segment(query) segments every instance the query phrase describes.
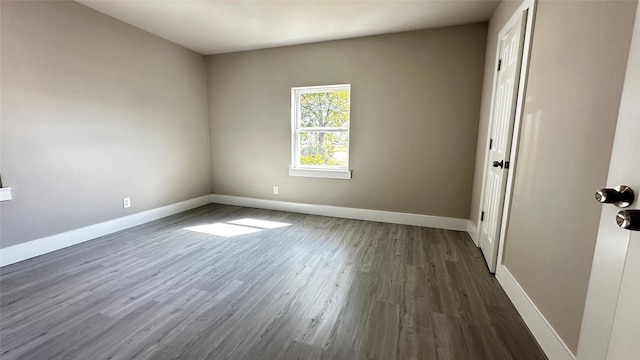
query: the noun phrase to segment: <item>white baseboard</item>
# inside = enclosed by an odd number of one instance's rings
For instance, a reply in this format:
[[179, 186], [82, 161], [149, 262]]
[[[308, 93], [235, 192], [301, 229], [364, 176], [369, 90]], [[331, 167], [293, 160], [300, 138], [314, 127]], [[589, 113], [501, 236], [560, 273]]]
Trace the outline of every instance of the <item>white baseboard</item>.
[[463, 219], [416, 214], [354, 208], [288, 202], [223, 195], [211, 194], [211, 201], [213, 203], [258, 208], [316, 215], [329, 216], [344, 218], [392, 223], [462, 231], [467, 231], [468, 219]]
[[201, 206], [205, 205], [210, 203], [210, 195], [205, 195], [200, 197], [126, 216], [77, 229], [0, 249], [0, 266], [8, 265], [90, 240], [102, 236], [175, 214]]
[[200, 197], [111, 220], [39, 239], [0, 249], [0, 266], [5, 266], [116, 232], [145, 223], [211, 203], [216, 203], [318, 215], [401, 224], [446, 229], [460, 231], [469, 231], [469, 220], [463, 219], [416, 214], [364, 209], [287, 202], [250, 198], [214, 194]]
[[[0, 249], [0, 266], [8, 265], [129, 228], [211, 203], [215, 203], [318, 215], [437, 228], [468, 232], [474, 242], [478, 245], [478, 229], [470, 220], [464, 219], [375, 210], [288, 202], [212, 194], [157, 208], [39, 239]], [[575, 360], [575, 356], [569, 349], [508, 270], [502, 265], [498, 265], [495, 276], [549, 359], [557, 360]]]
[[479, 247], [479, 240], [478, 227], [470, 220], [468, 220], [467, 226], [466, 230], [475, 244], [475, 245]]
[[498, 281], [523, 319], [545, 353], [549, 359], [558, 360], [576, 360], [575, 356], [562, 340], [513, 276], [504, 265], [498, 265], [495, 275]]

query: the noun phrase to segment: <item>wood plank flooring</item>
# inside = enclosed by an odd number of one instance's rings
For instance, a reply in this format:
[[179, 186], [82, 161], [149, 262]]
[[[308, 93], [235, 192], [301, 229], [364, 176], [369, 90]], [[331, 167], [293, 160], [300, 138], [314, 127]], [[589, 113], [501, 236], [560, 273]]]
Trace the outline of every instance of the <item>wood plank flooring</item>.
[[[466, 233], [436, 229], [290, 213], [212, 204], [6, 267], [0, 269], [0, 358], [5, 359], [378, 359], [546, 359], [495, 278], [488, 273], [481, 254]], [[246, 218], [286, 223], [291, 225], [270, 229], [256, 228], [251, 234], [227, 237], [191, 231], [184, 228], [217, 223], [224, 224]]]

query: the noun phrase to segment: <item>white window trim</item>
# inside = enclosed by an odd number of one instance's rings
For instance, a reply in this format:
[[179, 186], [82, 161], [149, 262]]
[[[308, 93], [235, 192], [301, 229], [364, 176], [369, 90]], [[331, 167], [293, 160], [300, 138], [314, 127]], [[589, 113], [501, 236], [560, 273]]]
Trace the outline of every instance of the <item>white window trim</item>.
[[305, 128], [306, 131], [341, 131], [348, 130], [348, 143], [347, 147], [349, 155], [347, 159], [347, 166], [338, 168], [306, 166], [298, 164], [298, 155], [297, 125], [299, 102], [299, 95], [307, 93], [313, 93], [321, 91], [330, 91], [345, 90], [345, 87], [351, 94], [351, 84], [339, 84], [335, 85], [314, 86], [296, 87], [292, 87], [291, 92], [291, 165], [289, 169], [289, 176], [310, 177], [336, 179], [351, 179], [350, 161], [350, 133], [350, 119], [349, 123], [349, 127], [331, 128]]
[[342, 179], [347, 180], [351, 179], [351, 170], [334, 170], [314, 168], [289, 168], [289, 176], [306, 177], [326, 178], [335, 179]]

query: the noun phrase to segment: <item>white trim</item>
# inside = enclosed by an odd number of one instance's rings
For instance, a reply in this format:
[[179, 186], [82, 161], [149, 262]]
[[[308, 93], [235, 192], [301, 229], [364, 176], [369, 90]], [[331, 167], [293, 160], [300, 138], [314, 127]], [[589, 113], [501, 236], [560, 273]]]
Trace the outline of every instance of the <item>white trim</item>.
[[507, 232], [507, 228], [510, 217], [510, 210], [513, 192], [513, 184], [517, 167], [517, 156], [519, 145], [521, 126], [528, 79], [528, 67], [530, 57], [535, 20], [535, 16], [537, 0], [525, 0], [516, 13], [519, 14], [528, 9], [524, 43], [523, 48], [520, 80], [516, 108], [515, 121], [513, 131], [510, 158], [510, 170], [507, 176], [507, 181], [503, 206], [503, 213], [498, 248], [497, 267], [496, 272], [504, 264], [504, 240]]
[[[507, 180], [502, 208], [501, 227], [500, 225], [498, 240], [498, 255], [496, 261], [496, 272], [503, 262], [503, 255], [504, 239], [509, 219], [511, 201], [513, 190], [513, 181], [517, 165], [517, 157], [521, 123], [528, 78], [528, 69], [535, 18], [536, 0], [524, 0], [518, 9], [517, 9], [499, 32], [495, 58], [496, 64], [500, 56], [500, 39], [513, 23], [527, 11], [525, 30], [518, 89], [516, 101], [516, 107], [509, 159], [510, 164], [510, 168], [507, 174]], [[491, 135], [491, 129], [493, 125], [493, 114], [495, 103], [495, 98], [498, 76], [497, 66], [494, 66], [492, 93], [490, 107], [490, 116], [488, 126], [487, 136], [485, 140], [485, 151], [483, 176], [482, 180], [477, 222], [478, 226], [478, 245], [480, 240], [481, 222], [480, 220], [485, 200], [485, 191], [488, 165], [489, 163], [489, 152], [488, 145]]]
[[478, 228], [471, 220], [468, 220], [466, 232], [468, 233], [475, 244], [475, 245], [479, 247]]
[[355, 208], [287, 202], [234, 196], [225, 195], [211, 194], [211, 201], [212, 203], [259, 208], [308, 214], [354, 219], [428, 227], [461, 231], [467, 231], [468, 220], [464, 219], [405, 213]]
[[349, 127], [305, 127], [301, 130], [299, 131], [312, 132], [332, 132], [349, 131]]
[[551, 325], [522, 288], [505, 266], [499, 266], [495, 275], [498, 281], [525, 322], [538, 343], [549, 359], [558, 360], [576, 360], [575, 356], [555, 331]]
[[10, 186], [5, 188], [0, 188], [0, 201], [7, 201], [12, 200], [12, 194]]
[[77, 229], [0, 249], [0, 266], [8, 265], [90, 240], [119, 231], [152, 221], [175, 214], [208, 204], [210, 203], [210, 195], [205, 195], [200, 197], [126, 216]]
[[306, 177], [326, 178], [335, 179], [341, 179], [350, 180], [352, 175], [350, 170], [330, 170], [326, 169], [304, 168], [289, 168], [289, 176]]
[[[348, 91], [350, 101], [351, 91], [351, 84], [337, 84], [335, 85], [325, 85], [315, 86], [291, 87], [291, 164], [289, 174], [291, 176], [318, 177], [325, 178], [350, 179], [352, 174], [349, 172], [348, 178], [344, 175], [340, 177], [330, 176], [326, 176], [316, 170], [312, 172], [304, 172], [308, 175], [294, 174], [292, 174], [292, 170], [305, 169], [300, 163], [299, 135], [303, 131], [329, 132], [338, 131], [347, 131], [347, 165], [338, 169], [345, 172], [349, 171], [350, 166], [350, 130], [351, 118], [349, 109], [349, 121], [347, 127], [339, 128], [335, 127], [327, 128], [318, 128], [314, 127], [304, 128], [299, 127], [300, 94], [304, 94], [333, 91]], [[332, 172], [336, 169], [327, 169]]]
[[[503, 207], [503, 213], [499, 239], [497, 263], [495, 276], [502, 287], [549, 359], [560, 360], [576, 360], [574, 355], [517, 281], [504, 265], [504, 241], [508, 226], [513, 190], [513, 182], [517, 166], [517, 158], [524, 104], [528, 79], [528, 74], [537, 0], [524, 0], [520, 7], [514, 12], [507, 25], [513, 22], [516, 17], [521, 16], [524, 11], [528, 11], [527, 13], [518, 92], [510, 156], [510, 170], [507, 175], [507, 183]], [[480, 206], [477, 223], [480, 224], [486, 177], [486, 170], [483, 175]], [[494, 73], [492, 94], [494, 94], [497, 80], [497, 72], [494, 68]], [[489, 128], [485, 145], [489, 142], [491, 124], [493, 119], [491, 118], [489, 124]], [[493, 111], [495, 97], [492, 95], [490, 111]], [[499, 57], [499, 45], [496, 51], [496, 62]], [[485, 154], [485, 169], [489, 158]], [[500, 31], [501, 35], [505, 28]]]
[[300, 93], [313, 93], [320, 92], [317, 90], [335, 91], [344, 90], [345, 87], [349, 87], [352, 85], [348, 83], [343, 84], [322, 85], [308, 86], [292, 87], [292, 90], [295, 90]]
[[[510, 218], [510, 211], [513, 193], [513, 183], [517, 167], [517, 160], [524, 104], [528, 79], [528, 73], [535, 19], [537, 0], [525, 0], [507, 23], [511, 23], [516, 16], [522, 16], [523, 12], [528, 10], [524, 38], [520, 78], [510, 156], [510, 170], [507, 175], [507, 183], [503, 207], [503, 212], [499, 238], [497, 263], [495, 276], [522, 317], [531, 332], [549, 359], [568, 360], [576, 360], [574, 355], [517, 281], [504, 265], [504, 253], [505, 239]], [[496, 80], [497, 74], [494, 74], [494, 88]], [[481, 205], [483, 200], [484, 194], [481, 194]], [[483, 193], [485, 180], [483, 176]]]

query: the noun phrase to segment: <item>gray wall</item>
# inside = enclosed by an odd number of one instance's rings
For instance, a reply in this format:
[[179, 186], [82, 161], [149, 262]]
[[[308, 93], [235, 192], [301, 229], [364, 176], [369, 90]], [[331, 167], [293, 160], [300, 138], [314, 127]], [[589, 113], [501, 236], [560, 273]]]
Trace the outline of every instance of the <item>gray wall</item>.
[[[72, 2], [19, 2], [1, 1], [1, 104], [1, 173], [4, 184], [12, 187], [14, 200], [1, 203], [1, 248], [207, 194], [211, 191], [211, 169], [207, 111], [205, 63], [203, 56]], [[126, 196], [132, 197], [132, 208], [123, 210], [121, 199]]]
[[[414, 213], [468, 219], [472, 185], [485, 53], [487, 23], [477, 24], [272, 49], [211, 56], [207, 57], [214, 193], [286, 201]], [[345, 180], [289, 177], [290, 153], [290, 87], [341, 83], [352, 83], [351, 130], [351, 164], [353, 179]], [[273, 185], [280, 186], [280, 195], [272, 195]]]
[[[1, 174], [5, 184], [14, 188], [14, 200], [2, 203], [0, 248], [211, 193], [452, 217], [477, 219], [497, 34], [520, 2], [502, 2], [488, 25], [479, 24], [206, 57], [206, 67], [202, 56], [74, 3], [64, 2], [1, 2]], [[541, 2], [538, 9], [511, 216], [505, 241], [505, 265], [571, 349], [576, 350], [600, 208], [592, 199], [592, 192], [605, 182], [630, 38], [635, 2]], [[288, 177], [290, 157], [290, 90], [291, 86], [352, 83], [352, 124], [351, 163], [354, 177], [351, 181]], [[121, 198], [130, 195], [134, 207], [122, 210]], [[280, 196], [271, 195], [271, 186], [280, 186]], [[209, 113], [207, 117], [207, 80]]]
[[593, 198], [593, 192], [605, 184], [628, 54], [636, 2], [562, 1], [540, 1], [537, 10], [519, 151], [516, 166], [510, 219], [505, 239], [504, 264], [574, 354], [577, 346], [601, 208]]

